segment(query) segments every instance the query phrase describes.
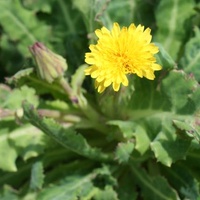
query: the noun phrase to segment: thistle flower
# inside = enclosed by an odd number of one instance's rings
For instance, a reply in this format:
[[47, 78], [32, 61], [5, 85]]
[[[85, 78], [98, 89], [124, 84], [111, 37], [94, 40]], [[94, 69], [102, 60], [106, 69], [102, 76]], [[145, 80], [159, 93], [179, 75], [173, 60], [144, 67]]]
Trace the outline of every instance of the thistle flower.
[[41, 79], [45, 80], [49, 83], [51, 83], [56, 79], [63, 76], [64, 73], [67, 68], [66, 60], [61, 56], [57, 54], [56, 54], [51, 51], [41, 43], [40, 42], [36, 42], [33, 46], [29, 47], [29, 49], [33, 56], [36, 62], [37, 66], [37, 70], [38, 74], [41, 78]]
[[85, 54], [85, 62], [92, 66], [85, 69], [85, 75], [89, 75], [95, 79], [95, 86], [99, 93], [103, 92], [106, 88], [112, 84], [114, 91], [119, 91], [120, 85], [128, 86], [128, 81], [127, 74], [135, 74], [140, 77], [145, 77], [148, 79], [152, 80], [155, 78], [154, 71], [161, 70], [161, 66], [157, 64], [155, 59], [154, 54], [158, 53], [158, 47], [151, 42], [152, 37], [150, 33], [151, 32], [150, 27], [144, 30], [144, 26], [138, 25], [137, 27], [132, 23], [128, 28], [124, 26], [121, 30], [118, 23], [114, 23], [111, 31], [104, 27], [95, 31], [95, 33], [99, 39], [98, 40], [96, 45], [90, 45], [91, 52]]

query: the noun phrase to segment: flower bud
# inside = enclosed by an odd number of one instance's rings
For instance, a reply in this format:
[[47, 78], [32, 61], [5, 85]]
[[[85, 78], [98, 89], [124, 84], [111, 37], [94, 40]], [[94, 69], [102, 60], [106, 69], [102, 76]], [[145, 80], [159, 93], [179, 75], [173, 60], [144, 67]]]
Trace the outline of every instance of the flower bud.
[[29, 49], [35, 60], [37, 65], [37, 72], [41, 79], [42, 79], [48, 82], [48, 83], [52, 83], [55, 79], [60, 78], [62, 77], [67, 68], [67, 64], [65, 59], [61, 56], [57, 54], [56, 54], [51, 51], [41, 43], [40, 42], [36, 42], [33, 46], [29, 47]]

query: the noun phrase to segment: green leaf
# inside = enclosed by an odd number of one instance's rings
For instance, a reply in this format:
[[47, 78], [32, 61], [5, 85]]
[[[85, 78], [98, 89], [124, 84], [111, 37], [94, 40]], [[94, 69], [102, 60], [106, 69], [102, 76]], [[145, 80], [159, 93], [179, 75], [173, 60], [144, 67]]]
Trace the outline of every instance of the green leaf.
[[[88, 175], [75, 174], [69, 175], [66, 177], [56, 185], [54, 186], [50, 186], [42, 190], [42, 191], [37, 197], [38, 200], [48, 200], [52, 199], [59, 200], [77, 200], [78, 197], [80, 197], [84, 199], [88, 199], [84, 197], [86, 197], [89, 195], [93, 196], [96, 190], [96, 189], [93, 185], [92, 181], [94, 177], [94, 174], [92, 173]], [[92, 195], [90, 194], [93, 193]]]
[[123, 173], [120, 177], [118, 181], [118, 185], [116, 190], [118, 194], [118, 198], [124, 200], [134, 200], [138, 199], [137, 197], [139, 192], [137, 190], [136, 182], [135, 177], [131, 175], [131, 173], [130, 169], [125, 168], [124, 172]]
[[3, 121], [1, 122], [0, 123], [0, 128], [1, 126], [0, 133], [0, 147], [1, 145], [0, 152], [0, 167], [2, 170], [9, 171], [13, 171], [11, 172], [17, 171], [17, 167], [16, 166], [15, 161], [17, 157], [17, 151], [15, 147], [9, 138], [9, 127], [12, 127], [13, 125], [13, 123]]
[[80, 66], [79, 67], [73, 75], [72, 74], [71, 80], [71, 84], [73, 91], [76, 96], [77, 98], [78, 96], [78, 101], [80, 105], [85, 105], [87, 104], [87, 100], [86, 99], [83, 95], [82, 90], [82, 85], [85, 78], [84, 70], [87, 66], [88, 65], [84, 64]]
[[113, 125], [118, 126], [122, 133], [123, 137], [128, 139], [132, 137], [133, 135], [133, 131], [135, 130], [135, 126], [136, 126], [134, 122], [128, 121], [114, 120], [110, 120], [112, 121], [108, 121], [107, 124], [109, 125]]
[[145, 172], [144, 170], [137, 168], [133, 165], [136, 165], [133, 163], [131, 167], [134, 177], [136, 178], [140, 187], [143, 192], [142, 193], [143, 198], [144, 196], [144, 200], [153, 200], [157, 199], [162, 200], [175, 200], [179, 199], [176, 192], [175, 191], [168, 183], [165, 178], [164, 178], [160, 176], [156, 176], [152, 177]]
[[15, 190], [9, 186], [4, 186], [3, 190], [0, 194], [0, 199], [3, 200], [19, 200], [18, 196], [17, 195]]
[[[198, 129], [198, 118], [199, 100], [198, 101], [199, 93], [199, 88], [198, 83], [195, 79], [188, 76], [182, 71], [172, 70], [162, 79], [160, 83], [155, 80], [153, 83], [147, 80], [135, 78], [134, 83], [135, 90], [131, 96], [129, 107], [125, 112], [130, 120], [134, 122], [134, 128], [130, 129], [130, 133], [135, 137], [136, 141], [135, 148], [142, 154], [148, 150], [151, 142], [151, 147], [157, 160], [168, 166], [180, 159], [184, 159], [191, 143], [191, 138], [186, 136], [185, 129], [183, 134], [178, 135], [177, 130], [173, 126], [173, 121], [176, 120], [183, 121], [188, 124], [192, 122], [197, 125], [195, 129]], [[198, 130], [194, 133], [200, 132]], [[144, 149], [141, 149], [143, 145]]]
[[4, 84], [0, 84], [0, 107], [3, 108], [3, 105], [7, 99], [9, 94], [11, 93], [11, 88]]
[[198, 121], [199, 119], [194, 117], [193, 120], [184, 120], [186, 121], [174, 120], [173, 122], [175, 126], [176, 126], [179, 131], [178, 132], [180, 135], [186, 139], [187, 137], [187, 139], [192, 137], [196, 139], [199, 143], [200, 139], [200, 131]]
[[128, 162], [130, 156], [134, 148], [134, 143], [129, 141], [125, 143], [119, 143], [117, 146], [117, 148], [115, 152], [115, 159], [117, 159], [119, 163], [124, 163]]
[[190, 120], [185, 121], [175, 120], [173, 122], [175, 126], [178, 130], [178, 133], [182, 135], [183, 137], [188, 138], [193, 138], [197, 140], [199, 143], [200, 141], [200, 130], [199, 125], [198, 123], [199, 119], [194, 117]]
[[47, 0], [49, 1], [45, 0], [41, 1], [27, 0], [23, 0], [21, 1], [23, 6], [28, 9], [31, 10], [35, 10], [33, 11], [37, 12], [41, 11], [47, 13], [51, 13], [52, 8], [51, 6], [52, 0]]
[[[43, 42], [47, 41], [50, 32], [49, 31], [49, 27], [41, 22], [37, 20], [37, 19], [34, 12], [29, 10], [24, 9], [21, 5], [19, 0], [8, 0], [6, 1], [0, 1], [0, 22], [3, 27], [4, 30], [9, 36], [12, 41], [18, 41], [17, 46], [20, 52], [24, 55], [30, 54], [29, 53], [27, 47], [37, 41], [43, 41]], [[12, 26], [9, 25], [12, 24]]]
[[195, 86], [193, 90], [195, 91], [191, 94], [190, 98], [195, 105], [195, 110], [197, 114], [200, 109], [200, 100], [199, 102], [200, 96], [200, 86], [197, 82], [196, 88]]
[[155, 43], [155, 45], [159, 47], [159, 51], [158, 54], [154, 55], [156, 56], [156, 61], [157, 59], [158, 64], [160, 64], [163, 68], [164, 69], [168, 70], [173, 69], [176, 67], [176, 63], [175, 62], [172, 58], [163, 47], [160, 43]]
[[[52, 188], [44, 190], [43, 191], [37, 198], [39, 200], [47, 200], [51, 199], [60, 200], [64, 199], [67, 200], [76, 200], [79, 195], [79, 190], [80, 190], [85, 187], [90, 187], [90, 191], [92, 189], [91, 186], [91, 184], [89, 183], [82, 182], [82, 180], [78, 176], [76, 182], [72, 182], [71, 184], [63, 184], [61, 187], [60, 185], [52, 187]], [[78, 177], [80, 179], [79, 181], [78, 179]], [[82, 183], [82, 187], [81, 185]]]
[[[172, 112], [176, 112], [182, 110], [180, 109], [184, 109], [183, 111], [190, 113], [194, 111], [193, 110], [192, 106], [191, 106], [187, 105], [188, 101], [189, 101], [189, 94], [190, 96], [193, 92], [195, 87], [196, 87], [197, 83], [193, 78], [189, 77], [182, 71], [171, 71], [166, 78], [162, 81], [162, 86], [161, 84], [162, 89], [166, 94], [170, 100], [172, 105]], [[185, 107], [186, 105], [188, 106], [186, 107]]]
[[185, 47], [185, 51], [183, 56], [181, 60], [180, 59], [180, 64], [182, 68], [183, 68], [186, 73], [194, 75], [194, 77], [198, 80], [196, 81], [200, 81], [200, 73], [199, 69], [200, 55], [200, 31], [198, 27], [196, 27], [194, 28], [195, 36], [189, 40]]
[[34, 163], [32, 167], [31, 173], [30, 188], [34, 190], [42, 189], [42, 186], [44, 181], [43, 166], [42, 162], [41, 161], [37, 161], [39, 162]]
[[103, 190], [99, 190], [99, 191], [94, 197], [95, 200], [106, 200], [104, 199], [111, 200], [120, 200], [117, 198], [117, 194], [112, 187], [108, 186]]
[[167, 166], [171, 166], [172, 162], [174, 162], [180, 159], [184, 159], [186, 156], [186, 154], [190, 146], [191, 140], [185, 140], [180, 137], [177, 135], [176, 134], [175, 128], [173, 126], [171, 120], [170, 120], [166, 118], [162, 122], [162, 128], [160, 132], [159, 132], [157, 136], [151, 144], [151, 147], [158, 161]]
[[136, 126], [136, 128], [134, 132], [133, 131], [133, 135], [134, 135], [136, 140], [135, 149], [139, 151], [138, 152], [142, 155], [148, 150], [150, 146], [150, 141], [151, 143], [149, 136], [147, 132], [144, 128], [145, 127], [140, 126]]
[[[109, 5], [109, 1], [103, 0], [105, 1], [98, 2], [100, 1], [96, 1], [96, 8], [97, 12], [95, 18], [98, 21], [102, 22], [102, 24], [108, 28], [112, 28], [111, 27], [113, 24], [113, 22], [118, 22], [122, 28], [123, 25], [124, 26], [129, 26], [133, 21], [133, 17], [136, 9], [138, 9], [135, 6], [135, 2], [131, 2], [128, 0], [122, 0], [124, 1], [119, 0], [115, 0], [115, 3], [110, 3]], [[118, 12], [115, 11], [118, 10]]]
[[28, 102], [24, 102], [23, 104], [24, 112], [24, 118], [30, 122], [32, 124], [37, 127], [41, 130], [60, 144], [74, 152], [79, 153], [77, 154], [81, 155], [97, 160], [105, 160], [109, 159], [109, 156], [103, 153], [98, 149], [93, 148], [88, 144], [86, 140], [81, 134], [77, 134], [75, 130], [72, 128], [64, 129], [61, 125], [57, 124], [54, 120], [45, 118], [41, 118], [38, 114]]
[[20, 156], [24, 158], [25, 160], [32, 157], [35, 157], [42, 153], [44, 149], [45, 144], [43, 134], [42, 132], [31, 125], [27, 125], [19, 127], [16, 127], [16, 125], [14, 121], [1, 121], [0, 123], [1, 127], [0, 132], [0, 146], [3, 148], [0, 148], [0, 168], [6, 171], [17, 171], [16, 165], [15, 163], [16, 159]]
[[92, 3], [93, 5], [93, 0], [74, 0], [73, 2], [73, 6], [75, 7], [80, 11], [82, 12], [85, 17], [89, 17], [90, 7]]
[[32, 68], [26, 68], [28, 69], [24, 69], [19, 71], [11, 77], [7, 78], [6, 77], [6, 82], [9, 84], [17, 83], [21, 78], [28, 76], [32, 73], [34, 69]]
[[185, 25], [186, 21], [187, 20], [194, 14], [194, 10], [195, 2], [192, 0], [161, 0], [156, 10], [156, 11], [155, 15], [158, 28], [157, 32], [154, 38], [157, 42], [161, 43], [166, 51], [172, 56], [172, 58], [176, 59], [181, 46], [184, 39], [187, 33], [185, 29]]
[[15, 89], [11, 92], [8, 94], [6, 99], [3, 103], [2, 107], [12, 109], [10, 110], [15, 110], [21, 108], [22, 105], [21, 105], [24, 100], [27, 100], [35, 106], [38, 106], [39, 102], [38, 103], [38, 98], [35, 93], [35, 90], [26, 86], [23, 86], [19, 89]]
[[79, 67], [73, 75], [72, 74], [71, 80], [71, 84], [73, 89], [76, 94], [79, 94], [81, 90], [81, 87], [85, 78], [85, 74], [84, 71], [87, 66], [88, 65], [84, 64], [80, 66]]
[[171, 185], [179, 192], [182, 197], [182, 199], [186, 199], [195, 200], [200, 196], [199, 189], [199, 184], [198, 182], [190, 172], [190, 168], [189, 170], [182, 162], [182, 164], [174, 165], [170, 168], [163, 168], [163, 172], [167, 177]]
[[42, 153], [43, 153], [45, 146], [44, 134], [38, 129], [35, 127], [31, 125], [25, 125], [23, 126], [18, 128], [9, 133], [9, 138], [12, 143], [13, 143], [15, 148], [16, 148], [18, 155], [23, 157], [24, 160], [26, 160], [33, 157], [36, 157]]

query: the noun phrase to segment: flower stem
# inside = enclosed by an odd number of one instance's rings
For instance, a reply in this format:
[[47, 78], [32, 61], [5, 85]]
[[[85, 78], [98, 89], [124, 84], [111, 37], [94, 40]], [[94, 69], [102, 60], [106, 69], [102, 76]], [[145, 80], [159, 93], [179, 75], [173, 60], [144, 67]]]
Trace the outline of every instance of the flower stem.
[[59, 79], [59, 83], [62, 87], [68, 96], [69, 98], [72, 102], [77, 104], [78, 103], [78, 99], [76, 95], [74, 93], [68, 82], [67, 82], [65, 78], [61, 77], [63, 78]]

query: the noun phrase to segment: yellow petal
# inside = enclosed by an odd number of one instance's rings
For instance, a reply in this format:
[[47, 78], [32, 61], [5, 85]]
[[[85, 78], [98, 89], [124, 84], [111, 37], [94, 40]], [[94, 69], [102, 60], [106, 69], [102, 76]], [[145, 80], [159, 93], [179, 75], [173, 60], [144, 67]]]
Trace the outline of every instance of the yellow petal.
[[153, 64], [151, 68], [156, 71], [159, 70], [163, 69], [162, 68], [160, 65], [155, 63], [156, 64]]
[[92, 66], [85, 70], [85, 74], [90, 76], [95, 79], [95, 86], [99, 92], [103, 92], [105, 88], [110, 86], [112, 84], [114, 91], [118, 91], [120, 89], [120, 85], [128, 86], [129, 82], [126, 74], [135, 74], [140, 77], [145, 77], [148, 79], [152, 80], [155, 78], [154, 71], [161, 70], [161, 66], [156, 63], [156, 59], [154, 55], [159, 51], [158, 47], [154, 44], [150, 43], [152, 38], [150, 28], [143, 28], [145, 27], [139, 24], [137, 27], [132, 23], [128, 28], [123, 26], [121, 30], [118, 23], [114, 23], [111, 31], [104, 27], [95, 31], [98, 38], [99, 38], [96, 45], [90, 45], [91, 52], [85, 54], [85, 61]]
[[120, 33], [120, 28], [118, 23], [114, 23], [113, 28], [111, 32], [113, 37], [118, 37]]
[[115, 92], [119, 91], [120, 85], [119, 83], [115, 82], [113, 83], [113, 87], [114, 91], [117, 91]]
[[111, 79], [106, 79], [104, 82], [104, 87], [109, 87], [107, 86], [111, 85], [112, 82]]
[[122, 83], [124, 86], [128, 86], [128, 77], [127, 79], [126, 75], [123, 75], [122, 79]]

